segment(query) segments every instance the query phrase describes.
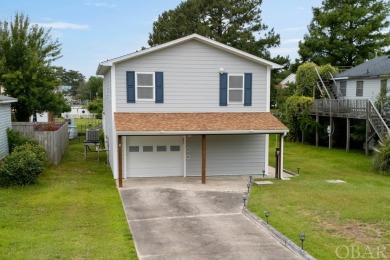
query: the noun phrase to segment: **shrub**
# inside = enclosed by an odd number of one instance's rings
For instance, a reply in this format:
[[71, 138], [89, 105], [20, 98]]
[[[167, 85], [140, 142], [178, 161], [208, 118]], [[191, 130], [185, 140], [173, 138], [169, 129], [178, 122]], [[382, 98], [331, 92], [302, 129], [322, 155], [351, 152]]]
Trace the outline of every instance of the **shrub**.
[[41, 146], [33, 144], [26, 143], [26, 144], [16, 147], [13, 152], [4, 159], [0, 169], [0, 184], [3, 186], [14, 186], [12, 185], [23, 186], [30, 185], [35, 183], [39, 175], [44, 169], [46, 161], [46, 156], [45, 149]]
[[390, 176], [390, 137], [387, 137], [383, 142], [379, 142], [378, 146], [374, 149], [375, 153], [373, 157], [372, 166], [373, 170], [379, 173]]
[[102, 147], [105, 148], [105, 135], [103, 131], [102, 130], [99, 134], [99, 140]]
[[9, 152], [12, 153], [14, 149], [18, 146], [20, 146], [26, 144], [26, 143], [34, 145], [38, 145], [38, 141], [35, 140], [29, 137], [24, 136], [18, 132], [15, 131], [11, 129], [7, 129], [7, 136], [9, 148]]
[[49, 122], [51, 123], [41, 123], [37, 124], [34, 126], [34, 130], [39, 131], [56, 131], [60, 129], [60, 126], [57, 124], [53, 122]]

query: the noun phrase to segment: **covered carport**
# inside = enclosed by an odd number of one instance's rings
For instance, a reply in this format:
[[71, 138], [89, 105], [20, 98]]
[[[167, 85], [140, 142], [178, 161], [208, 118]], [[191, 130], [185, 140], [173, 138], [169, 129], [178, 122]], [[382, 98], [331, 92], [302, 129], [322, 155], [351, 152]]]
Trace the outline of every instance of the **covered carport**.
[[[186, 160], [188, 159], [186, 143], [186, 137], [199, 136], [201, 139], [201, 147], [200, 174], [203, 185], [206, 183], [207, 169], [208, 140], [216, 136], [230, 135], [231, 136], [247, 136], [266, 136], [269, 134], [277, 134], [279, 139], [277, 150], [276, 178], [281, 178], [281, 169], [283, 169], [283, 143], [284, 137], [288, 130], [280, 121], [269, 112], [223, 112], [201, 113], [123, 113], [117, 112], [115, 115], [115, 124], [118, 147], [118, 186], [122, 188], [123, 171], [123, 167], [128, 167], [127, 164], [128, 157], [125, 153], [133, 151], [136, 153], [142, 151], [147, 152], [143, 158], [140, 154], [139, 160], [145, 160], [145, 167], [148, 167], [148, 163], [157, 161], [160, 157], [158, 151], [172, 152], [172, 156], [165, 154], [166, 160], [174, 162], [173, 156], [177, 156], [173, 152], [180, 151], [183, 159], [181, 166], [184, 170], [183, 176], [186, 177]], [[264, 137], [265, 141], [258, 148], [265, 157], [258, 159], [264, 161], [263, 169], [267, 172], [268, 160], [268, 138]], [[141, 142], [130, 145], [128, 144], [129, 140], [145, 140], [144, 143], [148, 141], [147, 137], [154, 138], [159, 137], [154, 144], [152, 143], [145, 145]], [[168, 137], [176, 137], [183, 137], [183, 146], [177, 140], [170, 143]], [[214, 154], [223, 154], [229, 151], [222, 149], [213, 149]], [[165, 160], [159, 160], [164, 166]], [[263, 170], [258, 167], [258, 174]], [[156, 164], [154, 167], [158, 168], [161, 164]], [[146, 155], [153, 158], [149, 160]], [[138, 168], [142, 168], [141, 164]], [[240, 153], [240, 150], [235, 151]]]

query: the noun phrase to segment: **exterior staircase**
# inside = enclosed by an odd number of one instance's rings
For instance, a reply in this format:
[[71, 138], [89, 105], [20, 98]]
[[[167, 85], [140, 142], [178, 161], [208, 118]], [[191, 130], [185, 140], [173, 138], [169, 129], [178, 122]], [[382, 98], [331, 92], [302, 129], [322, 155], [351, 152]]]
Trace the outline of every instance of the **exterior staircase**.
[[386, 121], [371, 100], [361, 100], [345, 99], [340, 90], [339, 86], [330, 72], [330, 80], [325, 80], [321, 78], [320, 74], [316, 68], [314, 68], [318, 76], [317, 87], [321, 93], [322, 99], [316, 99], [312, 107], [312, 114], [320, 114], [330, 116], [364, 119], [368, 119], [373, 131], [369, 138], [372, 139], [376, 134], [382, 142], [390, 135], [389, 125], [390, 121], [390, 114], [386, 117]]

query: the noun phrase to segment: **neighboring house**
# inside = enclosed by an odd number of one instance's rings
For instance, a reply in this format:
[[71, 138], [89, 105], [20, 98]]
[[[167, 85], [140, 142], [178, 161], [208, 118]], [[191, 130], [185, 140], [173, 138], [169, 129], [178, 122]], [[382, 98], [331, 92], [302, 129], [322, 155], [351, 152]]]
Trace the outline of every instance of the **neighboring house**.
[[295, 83], [296, 81], [296, 74], [292, 73], [290, 74], [277, 85], [278, 87], [283, 89], [288, 87], [290, 85], [288, 84]]
[[[109, 152], [109, 162], [113, 171], [114, 178], [119, 179], [119, 187], [122, 178], [137, 177], [176, 176], [201, 176], [204, 184], [206, 176], [227, 175], [254, 175], [268, 173], [268, 133], [280, 134], [280, 154], [283, 155], [283, 137], [289, 130], [269, 112], [270, 94], [269, 90], [271, 69], [281, 67], [276, 64], [198, 35], [194, 34], [158, 46], [102, 62], [98, 65], [97, 74], [104, 76], [103, 90], [104, 98], [103, 126], [106, 137], [106, 146]], [[283, 167], [281, 157], [279, 169]]]
[[342, 96], [346, 99], [367, 99], [374, 101], [380, 93], [381, 89], [384, 90], [390, 87], [389, 79], [390, 75], [390, 56], [381, 56], [367, 61], [357, 66], [342, 72], [335, 76], [335, 79], [339, 88], [336, 94], [338, 97]]
[[13, 102], [17, 102], [17, 99], [1, 95], [0, 96], [0, 160], [4, 158], [8, 153], [9, 152], [8, 147], [7, 134], [6, 130], [9, 128], [12, 129], [11, 118], [11, 103]]

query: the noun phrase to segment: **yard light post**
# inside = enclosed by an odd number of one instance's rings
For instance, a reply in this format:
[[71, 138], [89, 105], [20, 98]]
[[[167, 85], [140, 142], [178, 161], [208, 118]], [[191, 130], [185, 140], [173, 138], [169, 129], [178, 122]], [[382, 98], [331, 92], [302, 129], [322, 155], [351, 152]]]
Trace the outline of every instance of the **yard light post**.
[[263, 175], [263, 179], [265, 176], [265, 170], [262, 171]]
[[247, 198], [244, 194], [243, 200], [244, 204], [244, 209], [246, 206], [246, 202]]
[[247, 185], [248, 192], [248, 196], [249, 194], [251, 184], [249, 182]]
[[300, 168], [298, 166], [297, 170], [298, 176], [300, 173]]
[[266, 218], [266, 222], [268, 226], [269, 211], [267, 210], [265, 211], [264, 212]]
[[252, 183], [252, 176], [249, 176], [249, 183], [253, 184]]
[[301, 242], [301, 249], [304, 250], [304, 245], [305, 235], [306, 234], [303, 233], [299, 234], [299, 235]]

